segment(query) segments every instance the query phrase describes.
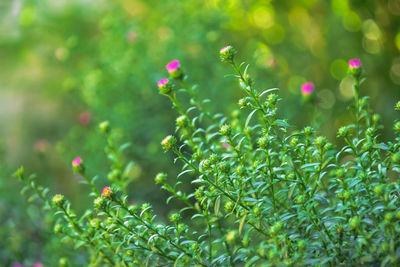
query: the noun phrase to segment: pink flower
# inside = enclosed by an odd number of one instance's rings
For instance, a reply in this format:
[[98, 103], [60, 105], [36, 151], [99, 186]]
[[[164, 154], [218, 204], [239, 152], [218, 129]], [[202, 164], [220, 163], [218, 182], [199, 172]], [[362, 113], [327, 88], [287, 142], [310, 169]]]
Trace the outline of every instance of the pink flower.
[[41, 262], [37, 262], [32, 266], [35, 267], [42, 267], [43, 266]]
[[50, 144], [49, 143], [46, 139], [40, 139], [36, 141], [34, 145], [34, 150], [39, 153], [45, 153], [47, 150]]
[[90, 113], [86, 111], [85, 111], [81, 113], [80, 112], [78, 119], [79, 123], [83, 126], [86, 126], [90, 124], [92, 117]]
[[78, 167], [83, 161], [80, 157], [75, 158], [72, 162], [72, 166], [74, 167]]
[[158, 87], [162, 87], [166, 85], [169, 81], [167, 78], [163, 78], [165, 79], [162, 79], [157, 83]]
[[357, 68], [361, 67], [361, 60], [359, 59], [350, 59], [348, 63], [350, 68]]
[[180, 64], [179, 60], [174, 60], [172, 61], [166, 65], [166, 68], [168, 72], [172, 72], [180, 68]]
[[224, 53], [228, 50], [231, 49], [231, 46], [229, 45], [224, 47], [220, 50], [220, 53]]
[[110, 197], [112, 193], [112, 192], [110, 188], [106, 186], [106, 187], [103, 188], [101, 194], [105, 197]]
[[226, 143], [227, 142], [222, 142], [222, 146], [227, 149], [230, 149], [231, 148], [230, 144]]
[[313, 83], [309, 82], [307, 83], [306, 83], [301, 86], [301, 90], [302, 94], [306, 96], [311, 94], [314, 90], [315, 88]]

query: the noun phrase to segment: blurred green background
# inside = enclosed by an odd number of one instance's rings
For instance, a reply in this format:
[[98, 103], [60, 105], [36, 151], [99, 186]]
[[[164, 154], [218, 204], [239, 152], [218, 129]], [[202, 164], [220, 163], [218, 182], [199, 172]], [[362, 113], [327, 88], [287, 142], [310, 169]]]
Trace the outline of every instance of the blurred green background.
[[[352, 98], [351, 82], [346, 76], [348, 59], [356, 57], [362, 60], [367, 79], [361, 90], [361, 94], [371, 96], [372, 109], [381, 114], [385, 128], [382, 137], [392, 137], [391, 125], [395, 117], [393, 106], [400, 96], [400, 0], [279, 0], [274, 1], [216, 0], [189, 1], [167, 0], [1, 0], [0, 5], [0, 132], [2, 159], [0, 176], [0, 262], [10, 265], [15, 262], [32, 263], [38, 261], [51, 265], [59, 256], [39, 206], [26, 208], [25, 199], [19, 196], [20, 185], [11, 178], [11, 172], [23, 164], [27, 171], [37, 173], [40, 181], [55, 192], [61, 192], [69, 198], [76, 210], [80, 211], [89, 206], [86, 187], [82, 186], [70, 168], [70, 161], [77, 156], [82, 156], [91, 175], [98, 174], [105, 184], [108, 169], [103, 151], [105, 140], [97, 129], [97, 124], [105, 119], [110, 121], [115, 137], [122, 142], [131, 141], [133, 146], [127, 150], [126, 157], [136, 161], [130, 172], [134, 182], [129, 188], [132, 201], [149, 201], [164, 214], [169, 209], [164, 205], [165, 196], [153, 182], [154, 175], [161, 170], [173, 175], [179, 166], [174, 166], [172, 157], [163, 153], [159, 144], [161, 139], [174, 131], [175, 111], [171, 110], [169, 101], [158, 93], [156, 82], [166, 76], [165, 66], [170, 60], [179, 59], [192, 84], [199, 84], [200, 97], [214, 100], [208, 105], [211, 110], [230, 114], [243, 94], [235, 81], [223, 76], [231, 72], [230, 67], [219, 62], [218, 50], [229, 43], [239, 51], [238, 60], [250, 63], [250, 72], [260, 90], [279, 86], [281, 98], [281, 116], [300, 127], [308, 125], [312, 119], [318, 131], [333, 141], [338, 127], [351, 121], [347, 107]], [[306, 81], [315, 83], [318, 102], [314, 104], [303, 101], [299, 86]]]

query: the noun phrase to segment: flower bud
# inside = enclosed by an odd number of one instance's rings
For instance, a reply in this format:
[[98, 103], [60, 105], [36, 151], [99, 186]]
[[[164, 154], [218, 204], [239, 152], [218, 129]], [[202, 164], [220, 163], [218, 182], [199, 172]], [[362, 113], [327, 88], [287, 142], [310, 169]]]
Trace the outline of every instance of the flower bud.
[[226, 235], [226, 241], [230, 244], [234, 244], [236, 239], [237, 239], [238, 235], [236, 231], [229, 231]]
[[110, 124], [109, 121], [104, 121], [99, 124], [99, 128], [104, 134], [108, 134], [111, 130]]
[[259, 138], [258, 141], [258, 146], [263, 149], [266, 149], [268, 145], [268, 141], [267, 137], [263, 136]]
[[176, 120], [176, 125], [179, 127], [186, 128], [188, 126], [189, 122], [188, 117], [185, 115], [181, 115], [183, 116], [179, 116]]
[[56, 194], [55, 196], [54, 194], [52, 201], [54, 205], [60, 208], [63, 208], [65, 204], [65, 199], [64, 195], [60, 194]]
[[174, 136], [170, 135], [169, 135], [163, 139], [161, 143], [161, 144], [165, 151], [168, 151], [174, 148], [177, 142], [176, 138]]
[[62, 228], [63, 228], [62, 224], [58, 223], [56, 224], [55, 224], [54, 228], [54, 232], [57, 233], [62, 233]]
[[97, 229], [100, 227], [100, 220], [97, 218], [93, 218], [95, 219], [90, 220], [90, 224], [92, 228]]
[[220, 164], [219, 163], [219, 167], [221, 171], [222, 172], [226, 174], [230, 172], [230, 166], [229, 162], [224, 162]]
[[349, 128], [346, 126], [342, 126], [344, 127], [339, 128], [338, 132], [338, 136], [341, 137], [347, 137], [349, 133]]
[[163, 79], [162, 79], [157, 83], [159, 90], [160, 93], [166, 95], [170, 94], [172, 91], [173, 87], [169, 79], [165, 78]]
[[227, 201], [224, 206], [225, 211], [228, 213], [230, 213], [233, 209], [235, 205], [236, 204], [231, 201]]
[[170, 215], [169, 218], [172, 223], [177, 223], [181, 218], [180, 214], [178, 213], [174, 213]]
[[241, 109], [247, 106], [248, 104], [248, 99], [246, 98], [241, 98], [240, 100], [239, 98], [238, 104]]
[[396, 122], [394, 126], [394, 130], [397, 130], [395, 131], [400, 132], [400, 121], [398, 122]]
[[236, 50], [231, 46], [230, 45], [223, 47], [220, 51], [220, 57], [222, 62], [225, 62], [232, 63], [235, 55], [236, 54]]
[[327, 141], [326, 137], [322, 136], [318, 136], [315, 140], [315, 144], [319, 147], [323, 147], [326, 143]]
[[312, 127], [308, 126], [304, 128], [304, 132], [306, 136], [308, 136], [313, 135], [311, 134], [315, 131], [314, 130]]
[[373, 189], [374, 193], [380, 196], [380, 195], [384, 194], [386, 186], [383, 184], [380, 184], [376, 185]]
[[309, 82], [304, 84], [301, 87], [301, 92], [304, 97], [307, 97], [311, 95], [314, 91], [315, 87], [313, 83]]
[[395, 110], [400, 110], [400, 101], [398, 101], [395, 106]]
[[349, 70], [349, 74], [355, 78], [359, 78], [361, 74], [361, 63], [360, 59], [351, 59], [348, 63], [349, 67], [348, 72]]
[[94, 200], [94, 205], [97, 209], [102, 210], [106, 207], [107, 202], [105, 201], [107, 200], [101, 197], [99, 197]]
[[179, 60], [174, 60], [172, 61], [166, 65], [166, 68], [171, 77], [171, 78], [179, 80], [182, 79], [184, 75], [180, 67], [180, 63]]
[[388, 223], [389, 223], [395, 218], [395, 214], [391, 212], [389, 212], [385, 214], [384, 220]]
[[155, 178], [156, 185], [157, 184], [164, 184], [167, 178], [167, 174], [163, 173], [158, 173]]
[[226, 124], [225, 124], [223, 125], [222, 125], [220, 129], [220, 133], [225, 136], [230, 136], [232, 132], [232, 130], [231, 126], [230, 126]]
[[68, 259], [66, 258], [60, 258], [59, 261], [59, 267], [68, 267], [69, 265]]
[[361, 222], [361, 219], [357, 216], [352, 217], [349, 221], [349, 224], [352, 229], [356, 229], [360, 226]]
[[391, 158], [392, 162], [395, 163], [399, 163], [400, 161], [400, 153], [396, 153], [392, 155]]
[[84, 170], [85, 170], [82, 158], [79, 157], [75, 158], [72, 162], [72, 166], [75, 172], [79, 173], [80, 174], [84, 174]]

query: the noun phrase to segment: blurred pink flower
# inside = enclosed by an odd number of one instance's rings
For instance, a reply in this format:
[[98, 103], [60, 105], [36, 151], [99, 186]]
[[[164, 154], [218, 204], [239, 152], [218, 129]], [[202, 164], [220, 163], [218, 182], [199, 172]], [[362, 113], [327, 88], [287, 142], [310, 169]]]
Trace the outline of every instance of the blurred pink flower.
[[229, 45], [224, 47], [220, 50], [220, 53], [224, 53], [225, 52], [232, 47]]
[[180, 63], [179, 60], [174, 60], [172, 61], [166, 65], [166, 68], [168, 72], [172, 72], [176, 70], [180, 67]]
[[49, 146], [49, 142], [45, 139], [41, 139], [37, 140], [34, 144], [34, 150], [39, 153], [45, 153], [47, 150]]
[[75, 167], [79, 166], [83, 161], [82, 158], [78, 157], [76, 158], [72, 161], [72, 166]]
[[37, 262], [32, 266], [35, 267], [43, 267], [42, 263], [41, 262]]
[[85, 111], [80, 113], [78, 119], [79, 123], [83, 126], [85, 126], [89, 125], [92, 119], [92, 117], [90, 113], [91, 112]]
[[231, 148], [230, 144], [226, 143], [227, 142], [222, 142], [222, 146], [227, 149]]
[[309, 82], [307, 83], [306, 83], [301, 86], [301, 90], [302, 94], [306, 96], [311, 94], [314, 90], [315, 88], [313, 83]]
[[348, 63], [350, 68], [359, 68], [361, 65], [361, 60], [359, 59], [350, 59]]
[[158, 87], [161, 87], [167, 84], [169, 81], [167, 78], [163, 78], [165, 79], [162, 79], [157, 83]]

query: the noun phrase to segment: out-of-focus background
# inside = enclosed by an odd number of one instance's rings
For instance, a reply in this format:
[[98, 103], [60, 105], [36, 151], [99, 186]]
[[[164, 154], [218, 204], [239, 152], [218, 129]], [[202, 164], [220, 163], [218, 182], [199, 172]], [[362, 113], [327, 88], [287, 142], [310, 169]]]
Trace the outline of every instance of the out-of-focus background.
[[[126, 151], [127, 157], [135, 162], [130, 171], [133, 180], [129, 193], [135, 202], [149, 201], [162, 213], [166, 213], [165, 196], [153, 182], [154, 175], [161, 170], [173, 175], [177, 169], [170, 156], [163, 153], [159, 144], [161, 139], [174, 131], [175, 112], [171, 110], [169, 101], [158, 93], [156, 82], [166, 76], [165, 64], [174, 59], [179, 59], [189, 77], [189, 82], [198, 84], [201, 97], [213, 100], [209, 105], [211, 110], [230, 114], [243, 93], [233, 79], [223, 77], [232, 71], [228, 66], [219, 62], [218, 50], [229, 43], [239, 51], [238, 60], [250, 63], [250, 72], [260, 90], [279, 86], [281, 116], [300, 127], [308, 125], [312, 119], [319, 132], [334, 142], [337, 128], [351, 120], [347, 107], [352, 98], [351, 82], [346, 76], [348, 59], [356, 57], [362, 60], [367, 79], [361, 89], [361, 94], [370, 96], [373, 109], [381, 114], [384, 127], [382, 138], [392, 136], [391, 126], [395, 116], [393, 105], [400, 97], [400, 0], [279, 0], [274, 1], [216, 0], [187, 1], [169, 0], [1, 0], [0, 8], [0, 261], [7, 266], [19, 261], [29, 265], [39, 261], [50, 266], [60, 256], [56, 240], [48, 238], [52, 231], [46, 222], [54, 219], [44, 217], [39, 205], [27, 206], [26, 201], [19, 193], [20, 185], [10, 176], [19, 165], [24, 165], [27, 172], [37, 173], [40, 182], [57, 192], [62, 192], [70, 199], [74, 208], [79, 212], [90, 205], [86, 189], [72, 172], [70, 162], [76, 156], [81, 156], [85, 161], [89, 173], [106, 181], [107, 165], [103, 151], [105, 140], [96, 127], [100, 121], [109, 120], [119, 141], [131, 141], [134, 145]], [[300, 92], [300, 85], [308, 81], [315, 83], [318, 102], [314, 105], [304, 101]]]

